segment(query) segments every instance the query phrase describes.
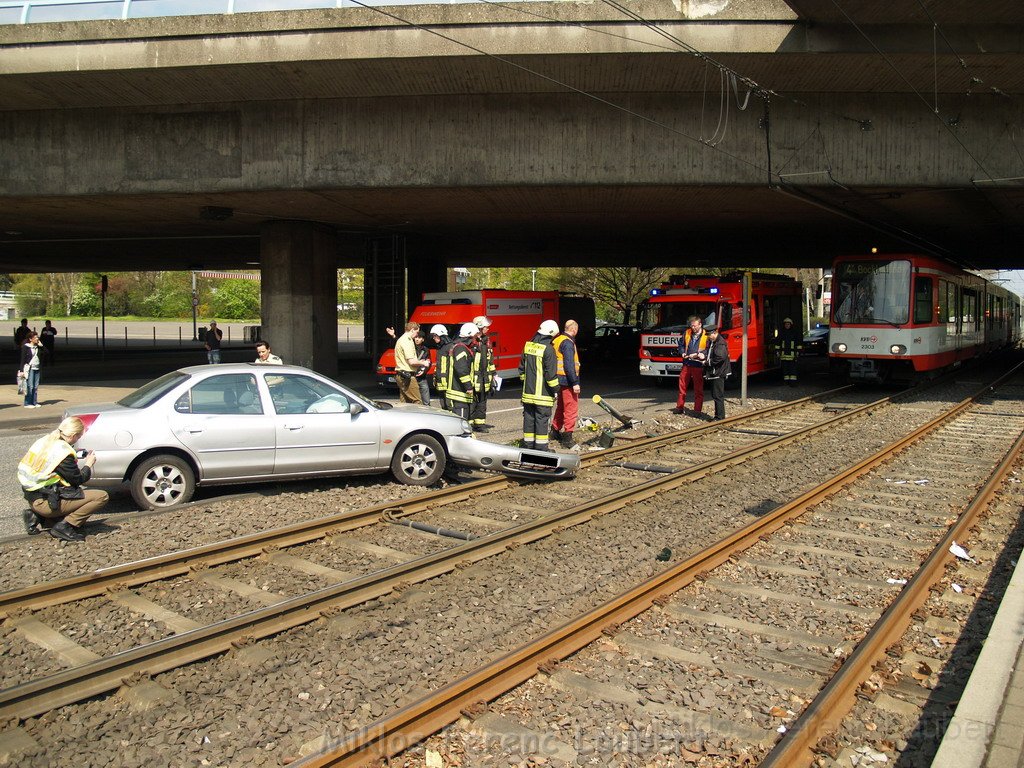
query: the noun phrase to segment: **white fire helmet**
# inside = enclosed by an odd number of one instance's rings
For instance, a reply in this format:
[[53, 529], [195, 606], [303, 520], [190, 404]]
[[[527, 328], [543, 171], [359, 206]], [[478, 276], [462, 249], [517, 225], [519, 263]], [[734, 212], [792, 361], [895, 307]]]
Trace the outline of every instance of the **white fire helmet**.
[[481, 331], [491, 326], [491, 321], [485, 316], [478, 316], [474, 318], [473, 322]]
[[538, 331], [540, 334], [553, 337], [558, 335], [559, 329], [558, 324], [553, 320], [546, 320], [541, 323]]
[[479, 333], [479, 329], [477, 327], [474, 323], [464, 323], [460, 329], [460, 337], [471, 337], [476, 335]]
[[432, 326], [429, 332], [432, 335], [442, 336], [446, 336], [448, 332], [446, 326], [440, 324], [436, 324]]

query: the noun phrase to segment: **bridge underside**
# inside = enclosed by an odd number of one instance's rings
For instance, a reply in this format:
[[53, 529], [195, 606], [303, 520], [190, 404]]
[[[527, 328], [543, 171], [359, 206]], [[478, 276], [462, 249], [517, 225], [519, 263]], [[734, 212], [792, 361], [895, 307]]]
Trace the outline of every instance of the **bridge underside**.
[[350, 244], [361, 236], [401, 235], [408, 241], [410, 257], [421, 250], [443, 257], [450, 266], [533, 266], [550, 264], [672, 266], [697, 265], [827, 266], [835, 255], [870, 250], [929, 250], [947, 253], [980, 270], [1019, 266], [1021, 227], [1024, 192], [1019, 188], [968, 187], [951, 189], [884, 187], [846, 189], [838, 185], [810, 187], [778, 182], [772, 186], [548, 186], [301, 190], [250, 192], [6, 198], [1, 216], [7, 231], [0, 236], [0, 271], [46, 271], [217, 268], [253, 267], [260, 262], [260, 230], [266, 221], [275, 219], [313, 221], [335, 229], [347, 245], [338, 254], [338, 266], [362, 266], [362, 253]]

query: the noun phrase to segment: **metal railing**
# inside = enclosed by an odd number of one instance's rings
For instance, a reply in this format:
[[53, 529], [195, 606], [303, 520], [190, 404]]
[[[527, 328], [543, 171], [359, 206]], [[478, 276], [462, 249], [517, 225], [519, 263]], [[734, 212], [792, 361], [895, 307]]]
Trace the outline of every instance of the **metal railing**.
[[[0, 25], [95, 20], [120, 20], [158, 17], [281, 11], [334, 8], [361, 7], [350, 0], [0, 0]], [[439, 2], [439, 0], [374, 0], [370, 5], [414, 5]], [[448, 4], [477, 2], [480, 0], [440, 0]]]

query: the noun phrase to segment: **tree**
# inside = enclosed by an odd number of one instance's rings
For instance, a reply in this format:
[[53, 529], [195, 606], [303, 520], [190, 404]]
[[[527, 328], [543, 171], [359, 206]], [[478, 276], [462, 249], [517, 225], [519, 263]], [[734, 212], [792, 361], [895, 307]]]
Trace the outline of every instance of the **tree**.
[[227, 319], [251, 319], [260, 317], [261, 300], [260, 291], [260, 282], [252, 280], [230, 279], [220, 281], [216, 290], [209, 299], [209, 307], [213, 315]]
[[623, 324], [630, 324], [633, 307], [649, 295], [650, 289], [665, 280], [666, 272], [665, 268], [644, 268], [623, 266], [621, 267], [603, 267], [590, 270], [592, 285], [586, 286], [595, 300], [602, 302], [621, 314]]

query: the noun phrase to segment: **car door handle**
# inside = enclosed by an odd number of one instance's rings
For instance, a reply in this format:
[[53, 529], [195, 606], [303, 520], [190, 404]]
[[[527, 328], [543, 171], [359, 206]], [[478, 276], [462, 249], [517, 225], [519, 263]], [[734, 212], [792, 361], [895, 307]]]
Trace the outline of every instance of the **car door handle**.
[[285, 424], [284, 429], [291, 431], [295, 431], [303, 429], [303, 425], [289, 425]]
[[204, 428], [188, 428], [187, 431], [191, 434], [200, 434], [204, 432]]

